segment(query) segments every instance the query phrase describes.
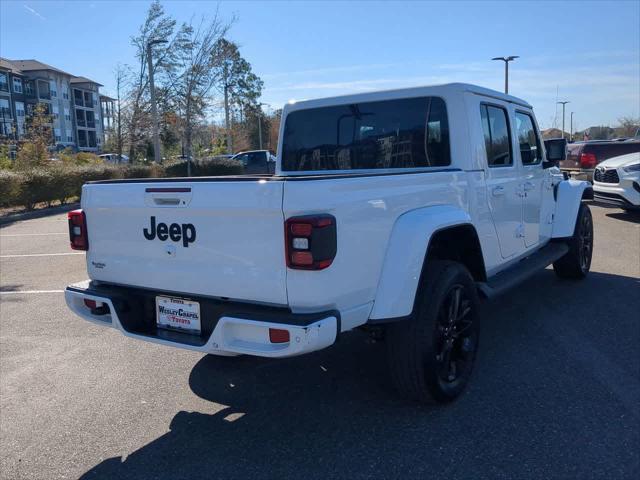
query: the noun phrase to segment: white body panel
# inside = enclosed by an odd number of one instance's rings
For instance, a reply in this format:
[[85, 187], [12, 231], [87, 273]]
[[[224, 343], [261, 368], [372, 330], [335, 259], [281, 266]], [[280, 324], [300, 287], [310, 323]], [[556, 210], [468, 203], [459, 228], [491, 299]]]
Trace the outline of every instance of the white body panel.
[[[286, 273], [283, 244], [282, 183], [278, 182], [213, 182], [170, 183], [167, 187], [192, 189], [187, 193], [146, 193], [148, 187], [162, 188], [163, 184], [138, 183], [103, 185], [87, 185], [83, 186], [82, 207], [86, 214], [90, 241], [87, 262], [89, 277], [94, 280], [188, 294], [197, 294], [283, 305], [287, 304], [285, 279]], [[196, 230], [196, 239], [186, 247], [179, 241], [146, 240], [142, 229], [149, 228], [151, 216], [166, 224], [193, 224]], [[165, 204], [176, 199], [180, 201], [179, 205]]]
[[[447, 109], [451, 164], [445, 167], [366, 170], [282, 172], [282, 157], [277, 158], [276, 176], [269, 179], [180, 179], [176, 181], [85, 185], [81, 204], [87, 216], [89, 244], [87, 263], [90, 279], [121, 285], [250, 303], [284, 306], [294, 315], [336, 312], [307, 327], [286, 324], [286, 329], [301, 340], [284, 345], [270, 345], [264, 333], [280, 324], [250, 318], [222, 317], [205, 347], [181, 346], [218, 354], [246, 353], [269, 356], [287, 356], [322, 348], [334, 341], [337, 330], [346, 331], [370, 321], [410, 315], [427, 249], [433, 233], [457, 225], [470, 225], [476, 233], [487, 278], [493, 276], [544, 246], [551, 237], [570, 237], [586, 182], [563, 181], [556, 168], [544, 169], [542, 164], [522, 166], [517, 135], [512, 135], [513, 166], [488, 168], [479, 106], [486, 102], [506, 109], [511, 125], [518, 110], [534, 117], [530, 105], [517, 98], [469, 85], [451, 85], [379, 92], [297, 103], [285, 106], [280, 133], [281, 143], [288, 113], [309, 108], [424, 96], [437, 96], [444, 100]], [[328, 268], [316, 271], [286, 268], [284, 222], [289, 217], [329, 213], [336, 221], [337, 254]], [[167, 225], [192, 225], [198, 236], [193, 242], [149, 240], [142, 233], [152, 217]], [[70, 308], [87, 320], [106, 324], [88, 313], [78, 293], [66, 293]], [[152, 341], [157, 339], [125, 332], [114, 313], [108, 323], [130, 336]], [[178, 193], [146, 192], [163, 186], [186, 190]]]
[[603, 182], [594, 179], [594, 184], [593, 188], [598, 200], [613, 203], [620, 205], [622, 202], [614, 200], [617, 197], [605, 196], [598, 196], [599, 193], [614, 195], [629, 203], [626, 206], [640, 207], [640, 169], [638, 166], [640, 163], [640, 153], [633, 153], [608, 159], [599, 164], [595, 169], [605, 172], [612, 170], [616, 171], [618, 178], [618, 182]]

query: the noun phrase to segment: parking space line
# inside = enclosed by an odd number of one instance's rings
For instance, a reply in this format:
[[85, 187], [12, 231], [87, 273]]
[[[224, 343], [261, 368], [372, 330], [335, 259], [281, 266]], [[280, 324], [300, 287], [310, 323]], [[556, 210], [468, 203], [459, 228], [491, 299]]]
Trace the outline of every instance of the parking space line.
[[68, 235], [68, 232], [64, 232], [60, 233], [56, 232], [57, 233], [34, 233], [12, 234], [2, 234], [1, 233], [0, 238], [9, 237], [31, 236], [40, 236], [61, 235]]
[[64, 290], [27, 290], [25, 291], [0, 291], [0, 296], [3, 295], [24, 294], [37, 294], [58, 293], [64, 293]]
[[80, 255], [86, 255], [81, 252], [68, 252], [66, 253], [52, 253], [46, 254], [48, 253], [36, 254], [26, 254], [4, 255], [0, 255], [0, 259], [5, 258], [13, 258], [30, 257], [34, 257], [57, 256]]

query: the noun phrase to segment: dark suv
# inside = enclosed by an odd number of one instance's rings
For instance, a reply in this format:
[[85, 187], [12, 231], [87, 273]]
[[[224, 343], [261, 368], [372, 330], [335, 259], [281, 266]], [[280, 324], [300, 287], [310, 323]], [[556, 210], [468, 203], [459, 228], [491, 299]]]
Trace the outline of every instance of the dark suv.
[[599, 141], [595, 141], [577, 142], [569, 144], [566, 159], [560, 162], [560, 166], [561, 170], [568, 172], [572, 178], [593, 182], [593, 174], [596, 165], [605, 160], [614, 157], [630, 153], [640, 152], [640, 140], [610, 141]]

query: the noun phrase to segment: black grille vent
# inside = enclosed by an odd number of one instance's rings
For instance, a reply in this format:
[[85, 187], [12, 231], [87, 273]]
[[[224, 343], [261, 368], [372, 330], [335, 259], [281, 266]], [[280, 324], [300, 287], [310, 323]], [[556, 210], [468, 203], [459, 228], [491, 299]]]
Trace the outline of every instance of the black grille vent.
[[608, 170], [597, 168], [594, 173], [594, 180], [599, 182], [608, 183], [619, 183], [619, 177], [616, 169], [610, 169]]

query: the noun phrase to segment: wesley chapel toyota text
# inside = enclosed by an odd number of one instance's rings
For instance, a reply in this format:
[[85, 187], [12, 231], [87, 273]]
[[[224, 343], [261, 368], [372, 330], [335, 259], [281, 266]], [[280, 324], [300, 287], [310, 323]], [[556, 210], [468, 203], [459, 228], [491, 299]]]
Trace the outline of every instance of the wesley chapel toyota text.
[[564, 157], [565, 141], [542, 142], [531, 105], [521, 99], [472, 85], [450, 84], [304, 101], [284, 106], [275, 175], [98, 181], [83, 185], [81, 209], [68, 214], [72, 248], [86, 251], [89, 281], [66, 288], [67, 305], [83, 319], [114, 328], [133, 338], [219, 355], [293, 356], [329, 347], [344, 333], [359, 327], [384, 333], [393, 380], [403, 396], [419, 401], [449, 402], [461, 393], [470, 377], [479, 342], [478, 298], [496, 296], [551, 263], [559, 277], [582, 278], [589, 272], [593, 242], [592, 214], [582, 200], [594, 195], [588, 182], [564, 179], [556, 163]]

